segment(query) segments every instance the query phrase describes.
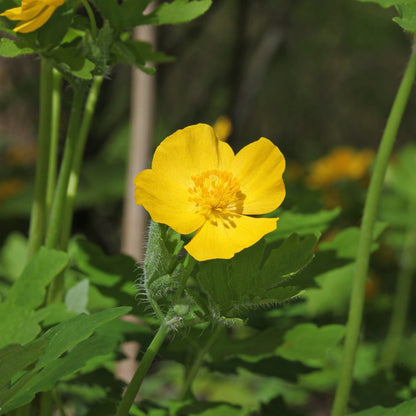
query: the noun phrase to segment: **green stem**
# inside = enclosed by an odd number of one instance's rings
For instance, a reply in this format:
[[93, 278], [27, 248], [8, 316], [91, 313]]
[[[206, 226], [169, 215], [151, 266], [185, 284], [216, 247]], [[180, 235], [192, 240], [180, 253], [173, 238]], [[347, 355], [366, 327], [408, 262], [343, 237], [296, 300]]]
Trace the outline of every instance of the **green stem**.
[[[395, 363], [405, 326], [410, 301], [412, 281], [415, 268], [416, 238], [416, 228], [414, 227], [407, 232], [400, 260], [400, 268], [397, 280], [397, 287], [394, 299], [392, 315], [388, 332], [381, 355], [380, 363], [380, 367], [389, 372]], [[411, 212], [413, 215], [415, 206], [411, 204], [412, 209]]]
[[43, 392], [41, 395], [40, 404], [39, 416], [49, 416], [53, 414], [53, 403], [51, 390], [47, 392]]
[[[67, 191], [69, 179], [74, 157], [78, 143], [78, 137], [83, 110], [86, 91], [85, 85], [82, 84], [75, 87], [71, 113], [69, 121], [63, 156], [57, 184], [51, 209], [48, 228], [46, 238], [46, 248], [58, 249], [62, 230], [67, 195]], [[64, 281], [62, 273], [50, 284], [48, 291], [47, 304], [62, 300]]]
[[115, 416], [129, 416], [129, 411], [138, 393], [145, 376], [147, 373], [156, 355], [160, 349], [168, 333], [169, 329], [167, 325], [162, 322], [155, 336], [146, 351], [131, 381], [128, 386], [124, 395], [120, 403]]
[[178, 400], [181, 401], [185, 400], [189, 396], [191, 389], [192, 384], [197, 374], [206, 354], [207, 354], [212, 346], [216, 340], [221, 331], [222, 328], [219, 324], [213, 331], [210, 337], [203, 347], [197, 351], [197, 354], [191, 367], [187, 373], [185, 379], [178, 397]]
[[56, 183], [59, 136], [59, 127], [61, 107], [61, 94], [62, 76], [60, 72], [54, 69], [53, 70], [52, 92], [51, 107], [51, 120], [50, 127], [51, 125], [50, 140], [50, 149], [48, 171], [48, 178], [46, 194], [46, 208], [48, 215], [51, 208]]
[[52, 389], [52, 395], [53, 399], [57, 406], [59, 410], [61, 416], [66, 416], [65, 410], [63, 404], [59, 395], [55, 388], [53, 391]]
[[368, 272], [370, 252], [375, 221], [386, 170], [393, 146], [416, 74], [416, 55], [413, 50], [396, 96], [385, 128], [377, 154], [364, 208], [361, 230], [355, 266], [355, 271], [352, 290], [343, 356], [343, 360], [331, 415], [336, 416], [344, 416], [349, 398], [352, 381], [356, 350], [357, 349], [362, 319], [366, 280]]
[[92, 119], [95, 109], [101, 85], [103, 80], [103, 76], [95, 76], [92, 83], [87, 99], [83, 117], [78, 135], [78, 139], [73, 158], [66, 195], [66, 202], [64, 210], [60, 246], [61, 249], [66, 250], [70, 235], [72, 225], [74, 204], [75, 198], [77, 192], [80, 174], [84, 152]]
[[29, 238], [27, 259], [30, 260], [43, 243], [45, 234], [47, 213], [46, 200], [46, 194], [48, 178], [48, 169], [50, 146], [50, 123], [51, 101], [52, 79], [52, 67], [45, 59], [41, 59], [40, 89], [40, 106], [38, 136], [38, 148], [36, 169], [34, 198], [31, 213], [29, 232]]
[[88, 2], [88, 0], [81, 0], [82, 3], [88, 15], [90, 21], [91, 33], [91, 34], [94, 40], [95, 39], [97, 35], [97, 26], [96, 21], [93, 10]]
[[62, 222], [66, 198], [67, 188], [74, 157], [78, 143], [78, 137], [82, 113], [84, 106], [85, 90], [84, 86], [79, 86], [75, 88], [70, 119], [69, 122], [63, 157], [57, 185], [52, 205], [49, 225], [46, 237], [46, 248], [57, 248], [62, 228]]
[[13, 411], [11, 416], [30, 416], [31, 412], [31, 406], [32, 405], [28, 404], [21, 407], [20, 407], [14, 411]]

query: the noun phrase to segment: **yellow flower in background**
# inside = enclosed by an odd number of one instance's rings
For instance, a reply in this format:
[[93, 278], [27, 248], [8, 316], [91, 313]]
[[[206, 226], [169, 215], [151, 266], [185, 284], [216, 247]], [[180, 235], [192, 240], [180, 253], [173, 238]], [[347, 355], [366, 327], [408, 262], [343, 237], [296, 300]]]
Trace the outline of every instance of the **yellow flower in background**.
[[4, 16], [10, 20], [17, 21], [21, 22], [13, 29], [15, 32], [26, 33], [35, 31], [46, 23], [52, 15], [56, 8], [64, 4], [65, 0], [22, 0], [22, 4], [21, 7], [12, 8], [0, 14], [0, 16]]
[[331, 153], [311, 164], [310, 169], [310, 173], [307, 179], [308, 185], [314, 188], [318, 188], [327, 186], [343, 180], [358, 180], [364, 177], [368, 170], [374, 158], [374, 152], [368, 148], [360, 151], [349, 147], [340, 147], [333, 150]]
[[285, 196], [285, 188], [282, 177], [285, 166], [285, 160], [279, 149], [268, 139], [262, 138], [246, 146], [236, 156], [228, 144], [218, 140], [212, 127], [205, 124], [198, 124], [177, 131], [165, 139], [155, 150], [151, 168], [143, 171], [134, 178], [136, 203], [145, 207], [155, 222], [166, 224], [182, 235], [196, 232], [192, 239], [185, 247], [191, 256], [200, 261], [218, 258], [229, 259], [236, 253], [254, 244], [266, 234], [276, 229], [277, 218], [266, 218], [252, 217], [273, 211], [281, 204]]
[[218, 139], [222, 141], [227, 141], [230, 136], [232, 132], [232, 124], [230, 118], [226, 116], [220, 116], [215, 122], [213, 126], [213, 128]]

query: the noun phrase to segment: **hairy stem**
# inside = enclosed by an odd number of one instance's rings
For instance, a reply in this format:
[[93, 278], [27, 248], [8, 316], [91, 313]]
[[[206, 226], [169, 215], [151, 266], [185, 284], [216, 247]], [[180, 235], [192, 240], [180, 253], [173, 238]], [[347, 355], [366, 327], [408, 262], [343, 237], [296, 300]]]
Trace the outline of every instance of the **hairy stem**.
[[377, 154], [364, 208], [361, 230], [355, 265], [355, 270], [349, 312], [342, 364], [334, 402], [332, 410], [332, 416], [344, 416], [349, 398], [352, 381], [356, 351], [358, 344], [362, 318], [365, 295], [365, 285], [368, 272], [370, 252], [375, 221], [387, 166], [391, 153], [416, 74], [416, 55], [413, 49], [396, 96], [385, 128]]

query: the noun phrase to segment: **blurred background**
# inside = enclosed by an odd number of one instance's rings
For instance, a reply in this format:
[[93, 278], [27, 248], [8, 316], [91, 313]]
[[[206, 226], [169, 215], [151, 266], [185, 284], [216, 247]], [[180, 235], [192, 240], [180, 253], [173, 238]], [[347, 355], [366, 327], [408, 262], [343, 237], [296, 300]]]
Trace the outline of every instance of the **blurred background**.
[[[231, 121], [232, 131], [228, 140], [235, 151], [262, 136], [269, 138], [281, 149], [288, 161], [286, 184], [295, 190], [289, 194], [283, 208], [289, 208], [298, 202], [297, 181], [302, 180], [307, 188], [317, 183], [307, 179], [314, 162], [339, 147], [349, 146], [359, 151], [366, 148], [376, 149], [399, 82], [409, 54], [410, 42], [405, 33], [391, 20], [395, 13], [393, 8], [383, 10], [378, 5], [348, 0], [321, 0], [317, 2], [305, 0], [214, 0], [212, 7], [206, 14], [190, 24], [159, 27], [156, 34], [157, 49], [175, 57], [175, 61], [159, 65], [153, 79], [155, 85], [154, 108], [149, 156], [161, 140], [178, 129], [199, 122], [214, 124], [221, 116]], [[99, 245], [108, 253], [117, 253], [121, 247], [123, 200], [126, 190], [126, 176], [132, 120], [135, 114], [131, 107], [132, 97], [131, 68], [120, 66], [114, 69], [103, 85], [86, 152], [74, 223], [74, 232], [83, 234]], [[0, 57], [0, 246], [14, 229], [27, 234], [35, 167], [38, 106], [38, 83], [39, 61], [34, 57], [7, 60]], [[416, 127], [416, 118], [408, 116], [415, 110], [416, 98], [413, 94], [399, 134], [397, 147], [401, 147], [411, 139]], [[69, 104], [64, 96], [61, 136], [64, 136]], [[329, 201], [322, 198], [322, 205], [330, 207], [343, 203], [336, 200]], [[302, 199], [306, 195], [302, 187]]]

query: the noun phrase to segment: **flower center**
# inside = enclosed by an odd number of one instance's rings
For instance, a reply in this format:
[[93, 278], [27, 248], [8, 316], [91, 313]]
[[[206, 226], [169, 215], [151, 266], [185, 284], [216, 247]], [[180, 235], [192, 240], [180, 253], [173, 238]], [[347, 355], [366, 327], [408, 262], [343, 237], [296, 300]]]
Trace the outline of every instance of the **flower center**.
[[217, 170], [209, 170], [197, 175], [192, 176], [193, 185], [188, 188], [190, 195], [189, 201], [195, 203], [196, 209], [208, 218], [212, 218], [225, 213], [241, 213], [244, 199], [245, 197], [240, 190], [240, 184], [233, 174], [229, 172]]

